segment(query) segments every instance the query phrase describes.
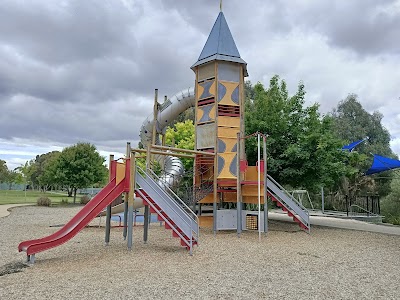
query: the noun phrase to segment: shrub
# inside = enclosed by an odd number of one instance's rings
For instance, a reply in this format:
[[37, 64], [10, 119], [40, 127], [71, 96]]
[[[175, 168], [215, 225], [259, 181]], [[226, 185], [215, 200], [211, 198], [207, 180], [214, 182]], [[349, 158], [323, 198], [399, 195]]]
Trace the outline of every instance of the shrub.
[[84, 205], [85, 205], [92, 199], [87, 195], [85, 195], [80, 198], [80, 203]]
[[47, 207], [51, 206], [51, 199], [50, 199], [47, 197], [39, 197], [37, 200], [37, 205], [40, 206], [47, 206]]

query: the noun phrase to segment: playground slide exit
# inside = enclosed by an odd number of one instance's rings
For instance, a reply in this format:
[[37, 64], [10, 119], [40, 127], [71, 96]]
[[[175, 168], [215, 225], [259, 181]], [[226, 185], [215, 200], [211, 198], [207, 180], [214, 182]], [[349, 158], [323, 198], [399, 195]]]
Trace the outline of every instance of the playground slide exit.
[[116, 179], [114, 178], [109, 184], [100, 191], [88, 204], [83, 207], [81, 211], [59, 230], [52, 235], [39, 239], [25, 241], [20, 243], [18, 247], [19, 252], [25, 251], [28, 257], [39, 252], [58, 246], [66, 242], [72, 238], [87, 225], [105, 208], [113, 201], [125, 191], [124, 181], [119, 182], [116, 186]]

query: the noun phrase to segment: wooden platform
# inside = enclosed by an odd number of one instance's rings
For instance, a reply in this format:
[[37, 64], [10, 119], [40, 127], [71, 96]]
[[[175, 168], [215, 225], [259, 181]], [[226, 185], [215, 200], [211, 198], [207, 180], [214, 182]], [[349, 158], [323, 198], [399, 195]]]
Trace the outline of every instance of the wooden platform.
[[200, 228], [213, 228], [213, 216], [199, 216], [199, 224]]

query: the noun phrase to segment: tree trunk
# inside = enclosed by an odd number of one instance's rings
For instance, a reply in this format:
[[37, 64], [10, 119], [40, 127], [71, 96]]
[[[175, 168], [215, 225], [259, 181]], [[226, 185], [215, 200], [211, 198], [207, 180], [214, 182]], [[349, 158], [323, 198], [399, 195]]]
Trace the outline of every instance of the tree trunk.
[[73, 189], [68, 187], [67, 186], [68, 197], [72, 197], [72, 195]]
[[74, 192], [74, 194], [73, 203], [76, 204], [76, 198], [77, 188], [73, 188]]

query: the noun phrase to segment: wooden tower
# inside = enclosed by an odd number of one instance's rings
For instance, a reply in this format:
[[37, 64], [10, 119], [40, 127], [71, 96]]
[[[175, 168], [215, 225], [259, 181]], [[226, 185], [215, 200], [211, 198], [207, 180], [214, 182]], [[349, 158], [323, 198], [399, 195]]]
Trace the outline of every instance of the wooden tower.
[[[191, 67], [195, 74], [196, 105], [195, 109], [196, 115], [195, 125], [196, 131], [196, 139], [195, 144], [196, 150], [213, 152], [217, 153], [214, 160], [208, 156], [197, 155], [195, 163], [195, 188], [201, 194], [196, 199], [202, 203], [213, 203], [215, 217], [218, 208], [218, 204], [224, 202], [236, 202], [237, 170], [238, 161], [237, 150], [238, 133], [244, 134], [244, 77], [248, 76], [246, 62], [241, 58], [224, 15], [221, 10], [205, 45], [196, 63]], [[214, 217], [214, 230], [216, 230], [216, 222]]]

